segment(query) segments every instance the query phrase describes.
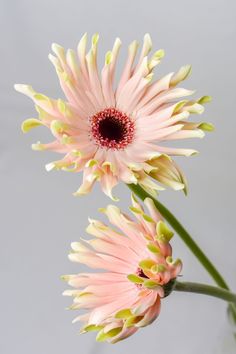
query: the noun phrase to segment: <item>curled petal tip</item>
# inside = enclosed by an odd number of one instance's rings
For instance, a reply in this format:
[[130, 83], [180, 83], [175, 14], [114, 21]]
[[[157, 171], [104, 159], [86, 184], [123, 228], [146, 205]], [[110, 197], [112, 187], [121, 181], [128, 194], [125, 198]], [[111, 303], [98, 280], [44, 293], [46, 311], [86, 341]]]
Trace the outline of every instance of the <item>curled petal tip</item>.
[[33, 118], [30, 118], [26, 120], [22, 123], [21, 128], [23, 133], [27, 133], [28, 132], [32, 129], [41, 125], [43, 125], [43, 122], [37, 119]]
[[147, 44], [147, 45], [151, 47], [152, 45], [152, 41], [151, 37], [149, 33], [146, 33], [144, 36], [144, 40]]
[[14, 84], [14, 89], [19, 92], [21, 92], [21, 90], [22, 84]]
[[199, 129], [202, 129], [204, 131], [211, 132], [215, 130], [215, 128], [213, 124], [212, 123], [208, 123], [204, 122], [205, 123], [202, 123], [199, 125]]
[[208, 103], [212, 101], [212, 97], [210, 96], [204, 96], [202, 97], [198, 100], [199, 105], [200, 104], [203, 104]]
[[170, 83], [171, 86], [175, 86], [182, 81], [184, 81], [191, 73], [192, 69], [191, 65], [184, 65], [186, 66], [182, 66], [177, 73], [172, 76]]
[[45, 167], [46, 171], [49, 172], [53, 170], [56, 166], [55, 163], [48, 163], [50, 164], [46, 164]]

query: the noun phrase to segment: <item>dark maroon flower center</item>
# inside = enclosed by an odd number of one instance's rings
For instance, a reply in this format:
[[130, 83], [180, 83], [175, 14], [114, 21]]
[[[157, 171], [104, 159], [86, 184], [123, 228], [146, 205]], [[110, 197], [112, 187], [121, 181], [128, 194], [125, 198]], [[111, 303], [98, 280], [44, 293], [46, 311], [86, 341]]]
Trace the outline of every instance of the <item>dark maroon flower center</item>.
[[114, 108], [108, 108], [94, 115], [91, 119], [91, 131], [92, 135], [96, 142], [99, 146], [114, 149], [123, 149], [132, 142], [134, 134], [134, 122], [125, 114], [121, 112]]
[[116, 142], [117, 142], [121, 141], [124, 135], [124, 125], [118, 120], [111, 116], [109, 117], [108, 115], [108, 117], [100, 122], [98, 130], [100, 135], [101, 135], [104, 139], [113, 140]]
[[143, 271], [141, 268], [138, 268], [136, 272], [137, 275], [143, 278], [148, 278], [148, 277]]

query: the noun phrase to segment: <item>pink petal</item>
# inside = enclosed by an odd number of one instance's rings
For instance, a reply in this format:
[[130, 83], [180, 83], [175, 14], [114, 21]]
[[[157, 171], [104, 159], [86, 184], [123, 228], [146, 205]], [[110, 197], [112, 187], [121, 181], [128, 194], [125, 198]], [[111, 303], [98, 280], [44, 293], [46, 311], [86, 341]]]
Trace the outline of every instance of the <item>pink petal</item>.
[[116, 301], [106, 304], [95, 309], [91, 312], [89, 320], [89, 324], [97, 324], [102, 323], [103, 320], [112, 315], [113, 315], [121, 309], [124, 308], [130, 308], [137, 298], [137, 294], [132, 291], [131, 290], [130, 294], [120, 299], [116, 299]]
[[137, 42], [135, 41], [130, 44], [128, 51], [128, 57], [119, 81], [118, 86], [116, 93], [116, 98], [120, 96], [121, 91], [126, 83], [130, 78], [132, 71], [132, 67], [136, 54], [138, 46]]
[[136, 108], [136, 110], [139, 110], [150, 101], [153, 97], [157, 96], [160, 92], [168, 90], [170, 84], [170, 80], [173, 75], [173, 73], [170, 73], [159, 80], [150, 85], [150, 86], [145, 94], [138, 104]]
[[158, 95], [158, 97], [154, 97], [151, 101], [146, 104], [143, 108], [139, 110], [139, 114], [142, 115], [149, 115], [159, 108], [162, 104], [167, 103], [175, 99], [186, 96], [191, 95], [195, 92], [181, 88], [175, 88], [163, 92]]
[[102, 252], [108, 254], [125, 261], [129, 260], [131, 264], [133, 264], [135, 269], [135, 264], [136, 266], [138, 261], [139, 263], [139, 258], [136, 253], [132, 251], [132, 250], [121, 243], [119, 244], [115, 242], [108, 242], [104, 240], [100, 239], [94, 239], [90, 241], [87, 242], [98, 252]]

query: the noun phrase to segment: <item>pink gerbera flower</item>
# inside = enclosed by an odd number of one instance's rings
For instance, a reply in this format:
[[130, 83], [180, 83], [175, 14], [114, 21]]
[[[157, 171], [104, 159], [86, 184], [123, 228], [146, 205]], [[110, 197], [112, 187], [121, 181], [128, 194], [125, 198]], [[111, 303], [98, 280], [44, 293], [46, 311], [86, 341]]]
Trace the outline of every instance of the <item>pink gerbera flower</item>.
[[193, 91], [175, 87], [190, 74], [190, 65], [182, 67], [177, 73], [170, 73], [157, 81], [153, 81], [153, 70], [165, 53], [162, 49], [157, 51], [149, 58], [147, 58], [152, 46], [150, 35], [146, 34], [141, 52], [136, 64], [134, 64], [138, 44], [135, 40], [129, 47], [127, 60], [116, 88], [114, 88], [114, 77], [117, 58], [121, 44], [120, 39], [116, 39], [112, 50], [105, 55], [105, 63], [100, 76], [97, 66], [97, 49], [98, 35], [93, 35], [91, 48], [86, 55], [87, 34], [85, 34], [79, 43], [77, 53], [70, 49], [66, 52], [60, 45], [53, 44], [52, 49], [56, 56], [50, 54], [49, 57], [56, 69], [61, 85], [66, 97], [66, 101], [61, 99], [55, 100], [34, 91], [31, 86], [23, 85], [15, 85], [16, 90], [23, 93], [32, 98], [35, 103], [40, 119], [27, 119], [22, 126], [24, 133], [39, 125], [44, 125], [50, 129], [55, 138], [53, 142], [46, 144], [37, 143], [32, 145], [34, 150], [51, 150], [65, 155], [62, 159], [51, 163], [46, 166], [47, 170], [57, 169], [78, 172], [83, 170], [83, 182], [76, 194], [84, 194], [89, 192], [96, 180], [100, 181], [102, 189], [106, 194], [112, 197], [112, 188], [121, 180], [126, 183], [138, 183], [149, 192], [164, 188], [154, 183], [153, 179], [176, 190], [181, 189], [186, 190], [185, 178], [170, 156], [175, 155], [183, 155], [188, 156], [194, 154], [196, 150], [167, 147], [162, 142], [195, 137], [203, 137], [203, 130], [212, 130], [212, 125], [204, 123], [191, 123], [186, 121], [191, 113], [202, 113], [204, 109], [202, 104], [209, 101], [209, 97], [205, 96], [196, 100], [178, 100], [193, 94]]
[[75, 289], [65, 291], [64, 295], [74, 296], [74, 304], [69, 308], [77, 310], [83, 309], [88, 310], [73, 321], [83, 321], [82, 333], [90, 331], [98, 331], [96, 339], [100, 341], [106, 341], [114, 343], [131, 335], [140, 328], [153, 322], [159, 314], [161, 298], [165, 297], [169, 292], [174, 280], [180, 272], [182, 267], [181, 260], [172, 260], [172, 250], [169, 242], [173, 234], [163, 222], [151, 199], [147, 198], [144, 202], [151, 216], [146, 214], [133, 195], [132, 200], [133, 206], [130, 208], [137, 218], [136, 222], [120, 211], [116, 206], [111, 205], [102, 210], [107, 216], [109, 220], [115, 227], [120, 229], [121, 233], [98, 221], [92, 219], [86, 231], [97, 238], [72, 243], [72, 251], [69, 256], [70, 260], [84, 264], [92, 268], [105, 270], [105, 272], [87, 273], [81, 273], [77, 275], [67, 275], [62, 277]]

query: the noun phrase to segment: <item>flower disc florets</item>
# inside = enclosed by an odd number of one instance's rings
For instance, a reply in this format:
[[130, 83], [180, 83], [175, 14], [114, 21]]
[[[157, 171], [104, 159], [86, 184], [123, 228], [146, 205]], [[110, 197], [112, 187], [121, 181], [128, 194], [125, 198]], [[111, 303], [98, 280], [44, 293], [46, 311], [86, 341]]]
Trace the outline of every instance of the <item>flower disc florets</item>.
[[114, 108], [107, 108], [102, 111], [97, 113], [90, 119], [91, 123], [91, 132], [93, 137], [97, 143], [100, 147], [104, 147], [110, 149], [123, 149], [132, 142], [134, 134], [134, 121], [125, 114], [118, 110]]

